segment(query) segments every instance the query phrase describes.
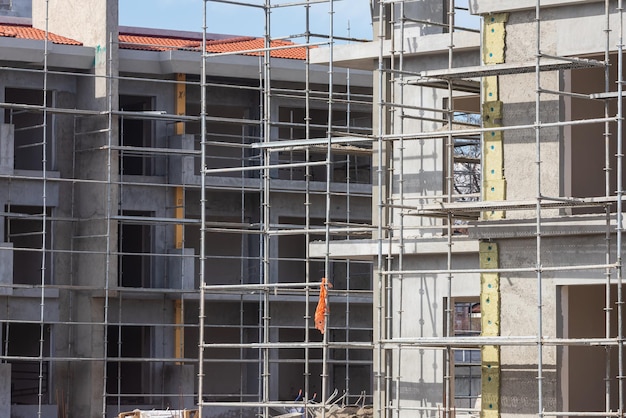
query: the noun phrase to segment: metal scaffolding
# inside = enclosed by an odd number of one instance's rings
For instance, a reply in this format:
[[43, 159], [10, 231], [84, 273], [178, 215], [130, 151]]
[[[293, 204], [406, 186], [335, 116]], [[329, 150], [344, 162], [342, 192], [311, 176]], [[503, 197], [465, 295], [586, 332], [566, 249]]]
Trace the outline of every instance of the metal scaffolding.
[[[482, 16], [481, 45], [482, 63], [463, 63], [464, 48], [454, 47], [467, 28], [455, 27], [455, 10], [464, 9], [454, 1], [438, 3], [444, 10], [442, 22], [434, 21], [428, 9], [422, 18], [405, 11], [417, 2], [404, 1], [378, 2], [378, 21], [377, 174], [375, 193], [379, 213], [375, 307], [375, 409], [377, 416], [451, 416], [462, 414], [494, 416], [507, 412], [543, 416], [611, 414], [622, 410], [622, 280], [621, 276], [622, 174], [622, 2], [604, 1], [604, 24], [600, 45], [594, 45], [597, 57], [589, 58], [588, 51], [559, 56], [554, 51], [554, 20], [571, 18], [576, 5], [525, 4], [510, 14], [507, 6], [493, 7], [503, 12], [483, 12], [480, 5], [473, 6]], [[562, 162], [554, 159], [553, 142], [566, 142], [574, 127], [596, 125], [604, 139], [603, 182], [586, 191], [553, 187], [558, 175], [568, 177]], [[567, 304], [558, 286], [601, 284], [597, 277], [604, 277], [605, 302], [596, 311], [602, 312], [604, 336], [596, 340], [591, 335], [566, 338], [579, 323], [565, 321], [555, 326], [554, 315]], [[580, 383], [569, 381], [563, 371], [577, 369], [566, 358], [574, 347], [594, 346], [606, 348], [603, 384], [604, 401], [601, 405], [578, 402], [564, 388]], [[407, 164], [407, 143], [437, 142], [433, 148], [442, 152], [444, 180], [439, 193], [410, 193], [404, 188], [414, 171]], [[605, 220], [596, 219], [595, 234], [604, 235], [602, 255], [591, 262], [591, 257], [574, 258], [569, 250], [580, 243], [562, 237], [562, 257], [554, 257], [556, 237], [568, 235], [565, 219], [585, 230], [589, 218], [568, 219], [578, 213], [604, 213]], [[442, 64], [447, 54], [447, 64], [435, 69], [414, 57], [407, 28], [421, 22], [421, 33], [434, 26], [449, 37], [447, 51], [440, 51]], [[464, 138], [482, 137], [481, 168], [472, 171], [482, 177], [480, 199], [461, 192], [458, 164], [470, 161], [456, 151]], [[436, 292], [436, 282], [446, 288], [441, 299], [431, 295], [430, 309], [443, 300], [445, 315], [433, 330], [423, 331], [403, 325], [428, 318], [404, 307], [404, 293]], [[534, 179], [534, 197], [507, 199], [507, 183], [515, 196], [522, 195], [516, 158], [489, 155], [495, 144], [511, 154], [517, 142], [523, 143], [525, 157], [534, 148], [534, 170], [522, 170]], [[469, 298], [481, 311], [466, 310], [467, 318], [479, 317], [483, 336], [457, 335], [458, 308], [468, 303], [461, 285], [469, 280], [481, 283], [480, 298]], [[590, 67], [603, 71], [603, 91], [586, 91], [589, 86], [554, 82]], [[405, 362], [419, 358], [429, 358], [444, 370], [426, 381], [439, 387], [439, 393], [418, 382], [410, 395], [402, 387], [423, 380], [425, 365], [413, 372]], [[603, 101], [604, 116], [577, 118], [566, 112], [556, 113], [550, 106], [581, 106], [573, 101]], [[511, 321], [515, 285], [536, 296], [536, 307], [516, 313], [525, 325], [516, 330]], [[478, 127], [458, 122], [459, 100], [472, 94], [482, 98], [474, 111], [482, 119]], [[502, 23], [503, 30], [516, 11], [515, 34], [518, 44], [499, 33], [501, 45], [492, 39], [497, 31], [489, 22]], [[480, 368], [476, 388], [459, 378], [459, 362]], [[510, 88], [516, 83], [535, 93], [528, 111], [532, 121], [513, 108], [531, 98]], [[479, 263], [467, 263], [460, 248], [469, 240], [479, 245]], [[430, 95], [442, 98], [444, 109], [433, 109], [421, 102], [417, 108], [411, 98]], [[530, 368], [535, 378], [518, 379], [512, 370], [518, 367]], [[512, 262], [510, 243], [523, 240], [522, 254]], [[408, 227], [406, 217], [430, 220], [429, 226]], [[525, 385], [517, 399], [512, 392], [512, 382], [536, 387], [534, 395]], [[481, 355], [469, 363], [458, 356], [470, 350], [480, 350]], [[422, 252], [439, 261], [436, 268], [427, 260], [414, 258]], [[494, 173], [507, 167], [507, 178], [497, 183]], [[534, 412], [513, 403], [518, 399], [536, 407]], [[434, 236], [439, 240], [441, 251], [430, 250]], [[487, 60], [498, 53], [507, 54], [500, 62]], [[585, 159], [565, 163], [578, 170]], [[534, 357], [520, 347], [537, 347]], [[406, 116], [412, 109], [422, 109], [421, 115]], [[528, 275], [535, 274], [535, 286], [529, 286]], [[548, 162], [544, 161], [543, 148], [548, 148]], [[414, 85], [439, 91], [415, 90]], [[578, 307], [591, 316], [591, 307]], [[533, 314], [535, 326], [525, 324]], [[527, 241], [535, 237], [533, 252]], [[497, 143], [490, 136], [506, 137]], [[508, 284], [500, 284], [500, 276], [508, 279]], [[423, 285], [431, 277], [433, 288]], [[617, 364], [610, 361], [617, 350]], [[460, 392], [472, 401], [468, 406]], [[617, 99], [615, 107], [608, 102]]]
[[[59, 40], [59, 16], [44, 0], [36, 0], [31, 29], [42, 31], [41, 46], [23, 46], [25, 56], [0, 56], [0, 105], [5, 115], [0, 127], [0, 338], [0, 391], [12, 415], [124, 417], [136, 410], [172, 410], [201, 416], [328, 417], [342, 413], [381, 417], [524, 414], [542, 416], [623, 416], [623, 281], [622, 277], [623, 177], [623, 0], [546, 2], [526, 0], [515, 6], [490, 1], [432, 0], [385, 0], [372, 3], [375, 40], [366, 42], [336, 33], [335, 0], [293, 2], [202, 0], [203, 27], [183, 33], [139, 32], [107, 22], [107, 37], [94, 42]], [[265, 27], [263, 36], [236, 38], [211, 33], [214, 4], [257, 14]], [[278, 35], [272, 13], [288, 9], [303, 17], [303, 33]], [[604, 23], [583, 35], [554, 35], [586, 19]], [[27, 22], [7, 20], [0, 29], [0, 42], [10, 41]], [[321, 11], [329, 17], [326, 34], [314, 26]], [[118, 2], [89, 0], [98, 14]], [[588, 397], [575, 378], [589, 376]]]
[[[94, 68], [86, 71], [47, 65], [55, 35], [45, 29], [43, 63], [39, 69], [8, 62], [1, 71], [24, 81], [4, 84], [1, 102], [12, 153], [11, 170], [2, 171], [4, 231], [1, 292], [3, 296], [1, 370], [11, 383], [12, 403], [41, 416], [128, 416], [132, 410], [197, 410], [202, 417], [234, 412], [239, 416], [275, 416], [297, 411], [325, 414], [339, 406], [368, 404], [371, 398], [371, 319], [365, 314], [371, 304], [371, 260], [334, 260], [309, 254], [309, 243], [370, 235], [371, 88], [368, 83], [350, 81], [350, 71], [341, 70], [336, 81], [333, 66], [311, 66], [308, 57], [310, 48], [334, 44], [332, 2], [236, 4], [261, 11], [267, 27], [261, 42], [222, 53], [211, 47], [223, 39], [210, 33], [209, 0], [201, 3], [205, 23], [180, 50], [165, 42], [168, 34], [149, 32], [137, 41], [135, 32], [109, 33], [105, 48], [97, 49]], [[159, 76], [123, 68], [122, 50], [156, 54], [165, 50], [195, 64], [187, 70]], [[306, 32], [293, 38], [271, 37], [271, 12], [284, 7], [300, 8], [306, 15]], [[322, 278], [327, 278], [325, 303], [333, 307], [334, 318], [326, 312], [322, 334], [313, 327]], [[329, 35], [310, 33], [310, 8], [328, 7]], [[91, 82], [105, 92], [101, 104], [81, 96]], [[39, 262], [39, 280], [32, 282], [28, 269]], [[240, 68], [256, 64], [256, 76], [249, 76]], [[32, 290], [38, 293], [38, 315], [34, 311]], [[23, 132], [42, 134], [38, 142]], [[232, 57], [225, 70], [214, 70]], [[290, 49], [303, 56], [290, 58]]]

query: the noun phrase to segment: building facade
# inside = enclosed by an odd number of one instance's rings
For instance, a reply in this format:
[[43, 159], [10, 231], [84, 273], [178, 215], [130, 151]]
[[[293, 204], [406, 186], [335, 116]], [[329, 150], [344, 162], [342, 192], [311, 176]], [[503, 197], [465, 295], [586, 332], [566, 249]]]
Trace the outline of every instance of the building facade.
[[[36, 0], [28, 21], [11, 8], [1, 27], [0, 101], [6, 116], [0, 130], [0, 197], [3, 209], [0, 279], [2, 339], [0, 392], [5, 416], [112, 416], [131, 410], [199, 408], [203, 416], [333, 416], [341, 406], [369, 410], [375, 417], [577, 415], [618, 416], [624, 408], [622, 249], [623, 202], [623, 9], [621, 1], [542, 0], [398, 1], [372, 3], [374, 42], [335, 39], [332, 33], [317, 43], [307, 27], [298, 44], [281, 37], [236, 37], [118, 27], [116, 1]], [[262, 5], [267, 23], [273, 8], [292, 4]]]
[[[336, 70], [330, 79], [328, 67], [307, 64], [308, 45], [285, 40], [209, 34], [193, 27], [188, 32], [119, 27], [117, 1], [35, 1], [31, 3], [10, 2], [0, 22], [0, 97], [4, 118], [0, 127], [0, 198], [2, 210], [0, 257], [0, 360], [0, 417], [111, 417], [132, 410], [202, 409], [203, 416], [252, 416], [273, 403], [267, 414], [285, 413], [281, 402], [293, 401], [299, 393], [307, 404], [326, 399], [333, 390], [345, 399], [371, 393], [371, 261], [315, 259], [308, 254], [308, 242], [371, 232], [371, 142], [356, 139], [371, 133], [371, 77], [367, 72]], [[327, 298], [337, 313], [328, 319], [324, 335], [314, 328], [313, 318], [323, 276], [334, 285]], [[334, 145], [329, 138], [336, 135], [353, 137], [349, 145]], [[347, 96], [359, 99], [348, 105]]]
[[[452, 416], [462, 414], [493, 416], [610, 414], [623, 409], [622, 238], [623, 155], [622, 100], [623, 11], [621, 2], [579, 1], [480, 1], [382, 2], [373, 4], [375, 41], [357, 46], [334, 48], [335, 65], [375, 71], [373, 219], [378, 228], [377, 239], [335, 244], [332, 253], [347, 257], [373, 254], [376, 263], [374, 277], [374, 403], [377, 416]], [[473, 29], [463, 17], [467, 11], [481, 20]], [[478, 178], [479, 188], [467, 189], [467, 176]]]

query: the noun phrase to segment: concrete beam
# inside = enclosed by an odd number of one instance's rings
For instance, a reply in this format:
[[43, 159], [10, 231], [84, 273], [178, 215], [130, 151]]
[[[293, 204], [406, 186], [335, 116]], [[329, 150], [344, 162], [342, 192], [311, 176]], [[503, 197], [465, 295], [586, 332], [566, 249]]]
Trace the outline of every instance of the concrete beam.
[[[606, 217], [595, 215], [573, 215], [562, 218], [542, 219], [542, 236], [567, 236], [578, 235], [580, 236], [606, 234]], [[491, 238], [504, 239], [527, 238], [536, 236], [536, 222], [534, 218], [532, 219], [500, 220], [493, 220], [486, 222], [479, 221], [470, 223], [469, 234], [470, 238], [477, 239], [493, 239]], [[615, 231], [615, 220], [611, 220], [611, 230]]]
[[[6, 175], [0, 175], [0, 200], [11, 200], [12, 204], [16, 205], [41, 206], [43, 190], [43, 186], [41, 180], [43, 175], [41, 171], [29, 170], [14, 170], [14, 176]], [[61, 177], [59, 171], [47, 171], [46, 175], [48, 182], [46, 186], [47, 196], [46, 204], [50, 207], [56, 207], [59, 203], [59, 184], [53, 180]], [[7, 187], [10, 180], [11, 186]]]
[[[500, 0], [475, 0], [469, 2], [470, 13], [475, 14], [485, 14], [505, 12], [510, 12], [535, 9], [537, 2], [536, 0], [519, 0], [512, 2], [507, 2]], [[568, 6], [580, 4], [586, 4], [596, 2], [602, 2], [602, 0], [541, 0], [541, 7], [543, 8]]]
[[[82, 70], [91, 68], [94, 62], [94, 48], [74, 45], [62, 45], [49, 43], [48, 48], [48, 64], [50, 68], [60, 67], [67, 69], [80, 69]], [[43, 64], [44, 58], [44, 41], [36, 40], [0, 37], [0, 50], [2, 50], [2, 60], [20, 63], [33, 64]]]
[[[343, 45], [333, 47], [333, 61], [336, 66], [354, 68], [371, 71], [376, 69], [381, 46], [378, 41], [367, 42], [367, 43]], [[402, 42], [404, 49], [403, 53], [404, 57], [428, 56], [430, 55], [447, 54], [451, 36], [447, 34], [437, 34], [422, 36], [408, 34]], [[467, 51], [479, 51], [480, 45], [480, 34], [469, 32], [460, 32], [454, 36], [454, 48], [456, 52]], [[311, 63], [322, 64], [327, 63], [330, 56], [328, 48], [318, 48], [310, 50]], [[393, 51], [393, 45], [390, 40], [384, 40], [382, 48], [383, 58], [391, 58]], [[400, 53], [396, 50], [395, 55]], [[396, 49], [398, 48], [396, 39]]]
[[[351, 258], [349, 259], [371, 260], [378, 255], [378, 240], [367, 240], [333, 241], [330, 244], [330, 248], [331, 258], [338, 259]], [[421, 255], [443, 255], [447, 254], [448, 248], [447, 238], [444, 237], [440, 238], [404, 239], [404, 254]], [[479, 245], [478, 241], [471, 239], [455, 238], [452, 248], [452, 254], [473, 253], [478, 254], [479, 249]], [[326, 245], [323, 241], [314, 241], [309, 244], [310, 256], [314, 258], [319, 257], [325, 257]], [[393, 255], [399, 254], [400, 250], [399, 241], [393, 241], [391, 251]], [[385, 244], [385, 253], [387, 253], [387, 244]]]
[[[198, 52], [177, 50], [157, 52], [120, 49], [119, 54], [120, 72], [147, 74], [173, 74], [177, 73], [192, 74], [199, 74], [201, 68], [198, 64], [200, 58]], [[207, 75], [223, 77], [225, 73], [234, 78], [258, 79], [259, 57], [236, 55], [228, 55], [220, 56], [216, 55], [207, 58]], [[272, 80], [278, 81], [304, 82], [304, 61], [289, 59], [272, 59]], [[328, 83], [328, 66], [314, 65], [310, 67], [310, 82], [324, 84]], [[370, 72], [351, 71], [349, 75], [351, 86], [371, 86], [372, 81]], [[347, 72], [339, 68], [333, 75], [335, 83], [341, 84], [347, 81]]]

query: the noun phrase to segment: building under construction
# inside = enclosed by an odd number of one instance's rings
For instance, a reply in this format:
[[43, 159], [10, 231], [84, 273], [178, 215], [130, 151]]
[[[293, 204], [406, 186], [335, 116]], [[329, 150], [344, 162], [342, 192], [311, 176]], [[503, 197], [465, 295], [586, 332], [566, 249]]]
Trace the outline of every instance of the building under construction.
[[[195, 6], [206, 22], [185, 32], [119, 27], [117, 0], [0, 1], [0, 102], [5, 117], [0, 127], [0, 233], [0, 417], [101, 417], [180, 416], [225, 417], [430, 417], [523, 415], [622, 417], [625, 403], [622, 262], [624, 12], [622, 0], [385, 0], [371, 3], [372, 42], [334, 33], [334, 0], [292, 2], [199, 0]], [[212, 34], [210, 6], [216, 3], [255, 13], [266, 26], [259, 38]], [[304, 17], [300, 34], [279, 34], [271, 14], [288, 7]], [[327, 34], [313, 31], [322, 10], [329, 18]]]

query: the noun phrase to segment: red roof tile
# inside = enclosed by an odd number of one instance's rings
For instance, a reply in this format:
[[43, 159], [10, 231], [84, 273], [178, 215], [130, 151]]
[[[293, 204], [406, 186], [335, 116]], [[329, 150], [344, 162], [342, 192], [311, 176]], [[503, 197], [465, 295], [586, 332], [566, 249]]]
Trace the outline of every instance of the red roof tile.
[[190, 50], [196, 50], [200, 48], [201, 42], [194, 40], [170, 37], [158, 36], [146, 36], [120, 33], [119, 38], [120, 48], [127, 49], [154, 51], [181, 50], [189, 49]]
[[[11, 37], [23, 39], [41, 40], [45, 40], [46, 36], [45, 31], [26, 25], [12, 24], [0, 24], [0, 37]], [[55, 44], [78, 45], [82, 45], [82, 43], [77, 41], [48, 32], [48, 39]]]
[[[145, 50], [150, 51], [185, 50], [199, 50], [201, 46], [201, 42], [196, 39], [187, 39], [172, 37], [149, 35], [151, 36], [136, 35], [120, 33], [119, 38], [120, 48], [125, 49]], [[234, 37], [220, 40], [209, 40], [207, 43], [207, 52], [214, 53], [228, 53], [248, 51], [255, 51], [253, 52], [243, 52], [244, 55], [258, 56], [264, 52], [256, 51], [264, 48], [264, 39], [251, 37]], [[282, 48], [271, 51], [271, 56], [275, 58], [282, 58], [304, 60], [306, 56], [306, 48], [289, 41], [272, 41], [271, 46], [275, 48]]]
[[[264, 49], [264, 38], [256, 38], [248, 37], [246, 38], [237, 38], [214, 41], [207, 43], [207, 51], [213, 53], [247, 51], [255, 51], [244, 53], [248, 55], [258, 56], [264, 53], [256, 50]], [[293, 42], [281, 40], [271, 41], [270, 48], [280, 48], [271, 50], [270, 57], [304, 60], [306, 57], [306, 47], [298, 46]]]
[[[119, 33], [119, 48], [126, 49], [153, 51], [184, 50], [199, 50], [201, 46], [201, 41], [194, 39], [153, 35], [142, 35]], [[243, 55], [258, 56], [263, 54], [264, 38], [246, 37], [234, 37], [224, 39], [207, 41], [207, 53], [233, 53], [242, 52]], [[27, 25], [13, 24], [0, 24], [0, 37], [11, 37], [24, 39], [45, 40], [45, 31]], [[306, 59], [306, 48], [289, 41], [277, 40], [271, 43], [271, 48], [278, 48], [271, 51], [271, 57], [302, 60]], [[80, 42], [48, 32], [48, 39], [55, 44], [82, 45]]]

